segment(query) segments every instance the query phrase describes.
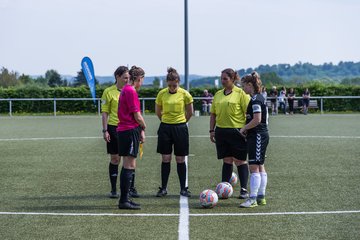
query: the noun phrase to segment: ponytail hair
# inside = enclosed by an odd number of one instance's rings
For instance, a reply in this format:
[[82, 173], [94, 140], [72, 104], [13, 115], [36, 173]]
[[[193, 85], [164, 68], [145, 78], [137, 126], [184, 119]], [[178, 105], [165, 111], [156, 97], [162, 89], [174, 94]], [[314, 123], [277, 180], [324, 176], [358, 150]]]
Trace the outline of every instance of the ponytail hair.
[[143, 69], [134, 65], [134, 67], [133, 65], [129, 71], [130, 76], [130, 80], [131, 82], [135, 82], [135, 80], [139, 77], [144, 77], [145, 75], [145, 73]]
[[180, 77], [178, 73], [177, 74], [177, 70], [171, 67], [170, 66], [167, 70], [167, 72], [168, 72], [166, 77], [166, 81], [173, 81], [180, 82]]
[[260, 75], [255, 71], [254, 71], [250, 74], [248, 74], [243, 77], [242, 76], [241, 82], [244, 83], [251, 83], [254, 89], [255, 94], [256, 93], [260, 93], [261, 92], [262, 84], [260, 77]]

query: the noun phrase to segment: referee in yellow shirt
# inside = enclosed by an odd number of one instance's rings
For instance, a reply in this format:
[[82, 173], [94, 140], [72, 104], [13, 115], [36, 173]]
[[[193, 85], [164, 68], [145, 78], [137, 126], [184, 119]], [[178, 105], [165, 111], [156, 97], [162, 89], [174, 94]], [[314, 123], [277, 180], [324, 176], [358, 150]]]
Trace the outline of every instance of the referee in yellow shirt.
[[187, 197], [191, 196], [186, 185], [186, 167], [185, 158], [189, 153], [189, 136], [187, 124], [192, 115], [193, 109], [193, 99], [189, 92], [180, 87], [180, 76], [174, 68], [169, 68], [166, 79], [168, 87], [159, 92], [156, 99], [156, 113], [161, 122], [158, 131], [158, 137], [157, 152], [162, 154], [161, 175], [161, 180], [162, 184], [156, 196], [159, 197], [163, 197], [167, 195], [167, 185], [170, 172], [172, 149], [174, 145], [174, 153], [177, 164], [177, 171], [180, 183], [180, 195]]
[[[116, 80], [115, 84], [105, 89], [102, 95], [101, 99], [102, 103], [101, 107], [102, 111], [102, 127], [103, 137], [107, 144], [107, 153], [110, 154], [109, 172], [109, 176], [111, 187], [111, 191], [109, 195], [110, 198], [118, 198], [119, 194], [117, 193], [116, 188], [118, 172], [118, 166], [120, 162], [120, 158], [118, 154], [118, 141], [116, 129], [118, 125], [118, 105], [120, 94], [122, 88], [128, 81], [130, 77], [128, 68], [125, 66], [120, 66], [115, 70], [114, 75]], [[130, 196], [135, 197], [139, 197], [139, 196], [134, 185], [135, 177], [134, 173], [130, 192]]]
[[246, 114], [247, 108], [250, 98], [242, 89], [234, 85], [236, 81], [240, 80], [238, 73], [232, 69], [228, 68], [221, 72], [221, 82], [224, 88], [215, 93], [211, 109], [210, 122], [210, 140], [216, 144], [217, 156], [218, 159], [223, 159], [222, 176], [222, 182], [229, 182], [233, 171], [233, 164], [237, 165], [241, 188], [239, 198], [244, 199], [248, 197], [247, 185], [249, 173], [249, 168], [246, 160], [247, 156], [247, 147], [245, 138], [240, 134], [240, 130], [246, 123]]

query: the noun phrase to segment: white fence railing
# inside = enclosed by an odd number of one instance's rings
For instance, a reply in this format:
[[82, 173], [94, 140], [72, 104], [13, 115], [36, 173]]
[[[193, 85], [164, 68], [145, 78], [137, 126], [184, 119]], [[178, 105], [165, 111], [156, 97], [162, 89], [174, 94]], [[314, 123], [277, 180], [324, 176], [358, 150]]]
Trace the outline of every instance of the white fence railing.
[[[13, 103], [19, 101], [52, 101], [53, 103], [53, 115], [56, 116], [57, 110], [57, 102], [62, 101], [93, 101], [93, 99], [91, 98], [17, 98], [1, 99], [0, 97], [0, 102], [3, 101], [7, 101], [8, 103], [9, 113], [8, 111], [9, 116], [12, 116], [13, 112], [12, 107], [13, 109]], [[322, 115], [324, 111], [324, 100], [327, 99], [360, 99], [360, 96], [316, 96], [309, 98], [311, 99], [315, 99], [320, 100], [320, 111]], [[155, 101], [156, 97], [152, 97], [150, 98], [140, 98], [142, 109], [142, 113], [145, 114], [145, 102], [148, 101]], [[101, 112], [101, 101], [100, 97], [95, 99], [96, 103], [97, 112], [100, 116]], [[194, 97], [194, 100], [200, 100], [205, 99], [207, 98], [199, 97]], [[294, 99], [302, 99], [301, 97], [297, 97]], [[267, 99], [271, 99], [270, 97]]]

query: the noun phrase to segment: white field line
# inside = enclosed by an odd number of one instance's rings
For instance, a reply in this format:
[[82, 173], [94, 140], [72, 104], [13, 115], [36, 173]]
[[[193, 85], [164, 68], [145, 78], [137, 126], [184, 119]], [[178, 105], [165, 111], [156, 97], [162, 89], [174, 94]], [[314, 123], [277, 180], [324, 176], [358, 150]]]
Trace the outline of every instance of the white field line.
[[[178, 230], [178, 239], [181, 240], [189, 240], [189, 214], [188, 197], [185, 197], [180, 195], [180, 201], [179, 199], [180, 207], [179, 221]], [[186, 181], [185, 185], [187, 188], [188, 184], [188, 156], [185, 156], [186, 172]]]
[[[58, 213], [36, 212], [0, 212], [0, 215], [24, 215], [39, 216], [43, 215], [52, 216], [98, 216], [103, 217], [101, 216], [120, 217], [178, 217], [182, 214], [156, 214], [150, 213], [146, 214], [146, 213], [140, 214], [142, 213], [126, 214], [104, 213]], [[201, 217], [224, 216], [260, 216], [293, 215], [315, 215], [338, 214], [356, 214], [360, 213], [360, 210], [350, 210], [346, 211], [328, 211], [306, 212], [275, 212], [253, 213], [212, 213], [192, 214], [188, 214], [189, 217]]]
[[[102, 139], [102, 137], [91, 136], [89, 137], [49, 137], [29, 138], [5, 138], [1, 139], [0, 137], [0, 142], [3, 141], [33, 141], [62, 140], [69, 140], [90, 139]], [[293, 136], [277, 135], [273, 135], [275, 136], [270, 136], [270, 138], [315, 138], [334, 139], [360, 139], [360, 136]], [[209, 136], [207, 135], [193, 135], [189, 137], [192, 138], [209, 138]], [[157, 136], [145, 136], [148, 138], [157, 138]]]

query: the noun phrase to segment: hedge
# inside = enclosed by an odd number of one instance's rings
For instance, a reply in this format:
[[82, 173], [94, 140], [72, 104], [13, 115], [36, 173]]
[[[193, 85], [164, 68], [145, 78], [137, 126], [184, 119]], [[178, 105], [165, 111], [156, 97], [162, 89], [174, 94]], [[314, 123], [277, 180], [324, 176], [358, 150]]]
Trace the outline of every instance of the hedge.
[[[90, 98], [90, 92], [88, 88], [83, 86], [78, 88], [66, 87], [47, 88], [33, 87], [11, 88], [0, 88], [0, 99], [17, 98]], [[305, 87], [308, 87], [312, 96], [360, 96], [360, 86], [330, 85], [326, 85], [319, 83], [314, 83], [307, 86], [295, 86], [294, 88], [296, 95], [300, 97]], [[15, 113], [49, 113], [53, 112], [53, 101], [18, 101], [13, 102], [12, 111]], [[78, 113], [82, 112], [87, 113], [97, 111], [97, 103], [96, 105], [91, 101], [57, 101], [57, 111], [67, 113]], [[327, 111], [360, 111], [360, 99], [333, 99], [329, 100], [324, 100], [324, 109]], [[158, 88], [142, 88], [139, 93], [139, 98], [148, 97], [156, 97], [159, 90]], [[0, 113], [9, 113], [9, 106], [8, 101], [0, 101]], [[195, 97], [200, 97], [203, 92], [203, 88], [192, 88], [189, 93]], [[145, 109], [150, 112], [154, 112], [154, 101], [145, 101]], [[96, 97], [100, 98], [105, 88], [100, 86], [96, 90]], [[194, 100], [194, 109], [201, 110], [201, 100]], [[208, 91], [214, 94], [219, 89], [212, 88]]]

